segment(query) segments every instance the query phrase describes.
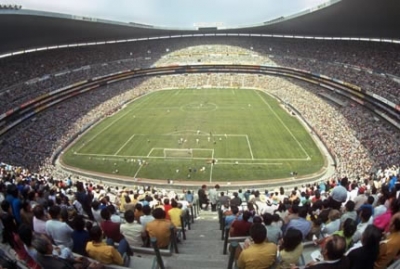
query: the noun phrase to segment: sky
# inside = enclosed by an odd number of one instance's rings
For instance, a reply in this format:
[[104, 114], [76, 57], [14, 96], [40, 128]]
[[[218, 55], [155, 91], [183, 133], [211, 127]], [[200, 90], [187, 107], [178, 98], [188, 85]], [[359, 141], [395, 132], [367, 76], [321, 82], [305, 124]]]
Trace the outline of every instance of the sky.
[[12, 0], [13, 3], [20, 5], [25, 9], [31, 9], [105, 19], [117, 21], [142, 23], [146, 24], [170, 27], [192, 27], [196, 25], [210, 26], [216, 23], [226, 26], [242, 26], [260, 23], [277, 18], [281, 16], [287, 16], [328, 1], [326, 0], [196, 0], [198, 1], [190, 0]]

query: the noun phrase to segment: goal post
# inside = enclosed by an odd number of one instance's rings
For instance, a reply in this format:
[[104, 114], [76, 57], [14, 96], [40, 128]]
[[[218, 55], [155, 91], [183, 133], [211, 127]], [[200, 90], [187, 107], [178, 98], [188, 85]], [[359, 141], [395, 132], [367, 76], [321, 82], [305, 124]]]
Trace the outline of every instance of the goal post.
[[202, 159], [209, 159], [213, 158], [214, 154], [214, 149], [193, 148], [164, 148], [163, 151], [164, 154], [164, 158], [183, 158]]

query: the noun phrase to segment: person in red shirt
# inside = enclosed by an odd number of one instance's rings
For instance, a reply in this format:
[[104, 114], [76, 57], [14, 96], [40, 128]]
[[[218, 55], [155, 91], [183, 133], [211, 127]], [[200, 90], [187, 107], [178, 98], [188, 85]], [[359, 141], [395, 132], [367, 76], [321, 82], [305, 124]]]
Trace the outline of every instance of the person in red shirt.
[[164, 210], [167, 216], [168, 216], [167, 219], [169, 219], [168, 212], [171, 208], [172, 210], [172, 205], [170, 205], [170, 200], [166, 198], [165, 200], [164, 198]]
[[248, 221], [252, 216], [251, 212], [247, 211], [246, 211], [243, 213], [242, 220], [235, 220], [232, 224], [230, 230], [230, 235], [231, 237], [248, 236], [252, 225], [252, 223]]
[[114, 243], [115, 242], [119, 243], [121, 239], [123, 239], [124, 238], [120, 231], [120, 223], [115, 223], [111, 221], [111, 215], [110, 211], [106, 208], [105, 208], [101, 210], [101, 216], [103, 220], [100, 225], [102, 230], [103, 230], [104, 234], [107, 238], [107, 239], [111, 239]]
[[130, 256], [134, 255], [133, 254], [129, 244], [124, 237], [120, 231], [120, 223], [116, 223], [111, 221], [111, 213], [107, 208], [103, 208], [101, 212], [101, 217], [105, 220], [100, 223], [100, 226], [104, 234], [107, 238], [106, 241], [107, 245], [111, 245], [114, 246], [114, 243], [119, 243], [118, 247], [118, 251], [123, 255], [123, 253], [127, 253]]

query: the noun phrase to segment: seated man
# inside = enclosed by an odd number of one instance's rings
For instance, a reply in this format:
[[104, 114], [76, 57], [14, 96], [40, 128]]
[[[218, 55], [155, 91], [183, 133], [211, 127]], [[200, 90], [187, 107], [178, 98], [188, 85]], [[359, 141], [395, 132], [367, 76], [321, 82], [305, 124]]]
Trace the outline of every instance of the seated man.
[[46, 232], [53, 240], [55, 244], [59, 246], [63, 246], [67, 247], [71, 249], [73, 248], [73, 244], [72, 235], [73, 230], [67, 223], [59, 221], [61, 214], [61, 209], [59, 206], [55, 205], [50, 207], [49, 212], [51, 219], [46, 222]]
[[143, 245], [142, 234], [142, 225], [134, 222], [134, 214], [133, 210], [129, 209], [130, 210], [125, 211], [124, 216], [126, 223], [121, 224], [120, 228], [121, 232], [125, 238], [128, 242], [130, 246], [135, 246], [139, 247]]
[[300, 207], [299, 210], [298, 214], [298, 218], [294, 218], [289, 221], [287, 226], [286, 227], [285, 231], [286, 231], [290, 228], [293, 228], [301, 231], [303, 236], [303, 241], [311, 231], [312, 226], [311, 222], [306, 219], [308, 214], [307, 209], [306, 207]]
[[159, 248], [167, 248], [170, 242], [170, 235], [171, 237], [170, 228], [173, 225], [170, 221], [166, 219], [166, 212], [161, 208], [156, 208], [153, 212], [153, 217], [156, 218], [152, 221], [147, 223], [146, 228], [146, 230], [150, 238], [154, 238], [153, 237], [157, 239], [157, 244]]
[[346, 251], [346, 242], [345, 238], [338, 235], [333, 235], [327, 238], [321, 252], [324, 261], [318, 262], [310, 262], [306, 267], [310, 269], [345, 269], [350, 268], [350, 264], [348, 258], [344, 255]]
[[246, 248], [241, 252], [237, 262], [239, 269], [268, 268], [272, 266], [275, 262], [277, 253], [277, 246], [272, 243], [266, 242], [267, 235], [267, 231], [264, 225], [260, 223], [256, 223], [251, 226], [250, 232], [250, 236], [255, 243]]
[[42, 267], [42, 268], [63, 269], [88, 268], [104, 268], [100, 264], [96, 263], [91, 263], [86, 259], [81, 257], [71, 258], [64, 259], [53, 255], [53, 246], [49, 240], [44, 237], [36, 237], [32, 243], [33, 247], [35, 248], [37, 252], [36, 257], [37, 261]]
[[243, 214], [243, 219], [241, 220], [234, 220], [230, 228], [230, 236], [233, 237], [248, 236], [249, 234], [250, 229], [253, 223], [249, 222], [249, 218], [250, 219], [252, 215], [249, 211], [245, 211]]
[[172, 208], [168, 211], [167, 216], [167, 218], [171, 220], [172, 224], [176, 227], [180, 227], [182, 226], [180, 216], [181, 218], [182, 213], [182, 209], [178, 208], [178, 204], [176, 200], [175, 199], [171, 199], [171, 204]]
[[102, 241], [103, 233], [99, 226], [94, 226], [90, 231], [90, 236], [93, 241], [88, 242], [86, 246], [86, 251], [89, 257], [98, 261], [103, 264], [109, 264], [124, 265], [124, 261], [120, 252], [112, 246], [108, 245]]

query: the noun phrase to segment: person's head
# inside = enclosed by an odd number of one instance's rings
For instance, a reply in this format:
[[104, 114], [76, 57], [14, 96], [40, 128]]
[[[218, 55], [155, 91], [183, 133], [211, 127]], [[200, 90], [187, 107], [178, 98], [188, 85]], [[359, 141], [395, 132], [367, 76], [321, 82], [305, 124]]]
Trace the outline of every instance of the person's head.
[[348, 218], [344, 221], [343, 226], [343, 233], [346, 238], [349, 238], [353, 236], [357, 229], [357, 225], [356, 221], [350, 218]]
[[92, 202], [92, 206], [93, 210], [97, 211], [99, 209], [100, 203], [100, 202], [96, 200]]
[[307, 216], [308, 212], [307, 207], [303, 206], [304, 207], [300, 207], [298, 213], [299, 217], [303, 218], [307, 218]]
[[264, 242], [266, 239], [267, 235], [267, 231], [264, 225], [263, 224], [255, 223], [251, 226], [250, 231], [250, 235], [253, 240], [255, 244], [259, 244]]
[[320, 197], [321, 195], [319, 190], [316, 190], [314, 194], [316, 199], [320, 199]]
[[106, 207], [108, 211], [109, 211], [111, 215], [116, 214], [116, 210], [114, 206], [113, 205], [109, 205]]
[[170, 204], [170, 200], [167, 198], [165, 199], [164, 200], [164, 205], [169, 205]]
[[253, 224], [256, 223], [262, 224], [262, 222], [263, 222], [261, 217], [259, 216], [255, 216], [253, 219]]
[[233, 215], [237, 215], [239, 212], [239, 208], [236, 206], [231, 206], [231, 210]]
[[129, 223], [133, 223], [134, 219], [135, 219], [134, 212], [131, 210], [127, 210], [124, 214], [124, 216], [125, 220]]
[[78, 215], [74, 218], [73, 223], [73, 227], [74, 227], [76, 231], [83, 231], [85, 228], [85, 221], [83, 216], [82, 215]]
[[161, 208], [155, 208], [153, 211], [153, 217], [156, 219], [165, 219], [166, 215], [165, 211]]
[[100, 227], [101, 226], [94, 226], [90, 229], [89, 233], [91, 241], [92, 239], [95, 242], [100, 242], [102, 241], [102, 237], [103, 233]]
[[331, 221], [334, 221], [340, 218], [341, 214], [339, 213], [341, 212], [335, 209], [331, 209], [333, 210], [330, 210], [328, 217]]
[[32, 210], [30, 203], [28, 201], [24, 201], [21, 206], [23, 210], [23, 211], [27, 212], [31, 212], [31, 208]]
[[248, 211], [244, 211], [246, 212], [243, 212], [243, 217], [242, 215], [243, 220], [247, 222], [252, 216], [252, 213]]
[[43, 255], [50, 254], [52, 254], [53, 250], [53, 248], [52, 244], [47, 238], [38, 236], [33, 240], [32, 245], [36, 250], [39, 253]]
[[233, 195], [236, 199], [238, 197], [238, 193], [236, 192], [234, 192]]
[[28, 225], [24, 224], [23, 224], [19, 227], [18, 232], [18, 234], [22, 242], [28, 247], [30, 247], [32, 244], [33, 234], [32, 230]]
[[111, 216], [111, 214], [109, 210], [107, 209], [109, 208], [103, 208], [100, 213], [100, 214], [102, 218], [102, 219], [106, 220], [110, 220]]
[[369, 221], [369, 220], [372, 215], [372, 209], [369, 207], [363, 207], [360, 212], [359, 214], [361, 221], [361, 222], [365, 223], [365, 222]]
[[392, 233], [396, 232], [400, 231], [400, 212], [399, 212], [395, 214], [391, 217], [390, 224], [389, 228]]
[[361, 241], [363, 246], [367, 247], [373, 247], [377, 246], [379, 250], [379, 244], [382, 238], [382, 230], [372, 224], [367, 226], [362, 235]]
[[202, 188], [204, 190], [208, 187], [206, 185], [202, 185], [201, 189]]
[[267, 226], [271, 225], [271, 224], [273, 220], [273, 216], [269, 213], [266, 213], [262, 215], [263, 219], [265, 225]]
[[368, 196], [367, 201], [368, 204], [372, 205], [374, 203], [375, 199], [373, 196]]
[[55, 205], [54, 205], [50, 207], [49, 212], [50, 217], [54, 220], [59, 219], [61, 215], [61, 208], [59, 206]]
[[285, 251], [289, 252], [294, 250], [299, 244], [301, 244], [303, 237], [302, 232], [297, 229], [293, 228], [289, 228], [286, 232], [283, 238], [283, 243], [282, 247]]
[[216, 188], [217, 190], [220, 189], [220, 188], [219, 184], [216, 184], [215, 186], [215, 190]]
[[125, 196], [125, 201], [127, 204], [131, 203], [131, 199], [130, 199], [129, 195], [125, 195], [124, 198]]
[[6, 200], [3, 200], [1, 203], [1, 209], [5, 212], [6, 212], [10, 213], [11, 211], [11, 207], [10, 203]]
[[355, 208], [355, 205], [354, 201], [350, 200], [347, 202], [346, 201], [345, 207], [347, 212], [353, 212]]
[[293, 204], [295, 205], [292, 205], [291, 209], [290, 207], [291, 213], [296, 214], [300, 213], [299, 212], [300, 206], [299, 208], [298, 204]]
[[364, 231], [362, 235], [361, 242], [366, 252], [367, 253], [364, 254], [372, 257], [377, 257], [379, 253], [379, 246], [382, 236], [382, 230], [373, 225], [368, 225]]
[[344, 238], [338, 235], [332, 235], [332, 236], [326, 238], [325, 244], [322, 250], [322, 254], [324, 258], [326, 261], [337, 260], [342, 258], [346, 250], [346, 242]]
[[135, 210], [140, 211], [142, 211], [143, 207], [141, 203], [137, 203], [135, 206]]
[[149, 205], [145, 205], [142, 207], [142, 211], [144, 215], [150, 215], [151, 213], [151, 209]]
[[36, 205], [33, 210], [33, 215], [38, 219], [42, 219], [46, 216], [45, 215], [44, 209], [42, 205]]
[[178, 204], [176, 200], [175, 199], [171, 199], [171, 204], [172, 208], [177, 208], [178, 206]]

